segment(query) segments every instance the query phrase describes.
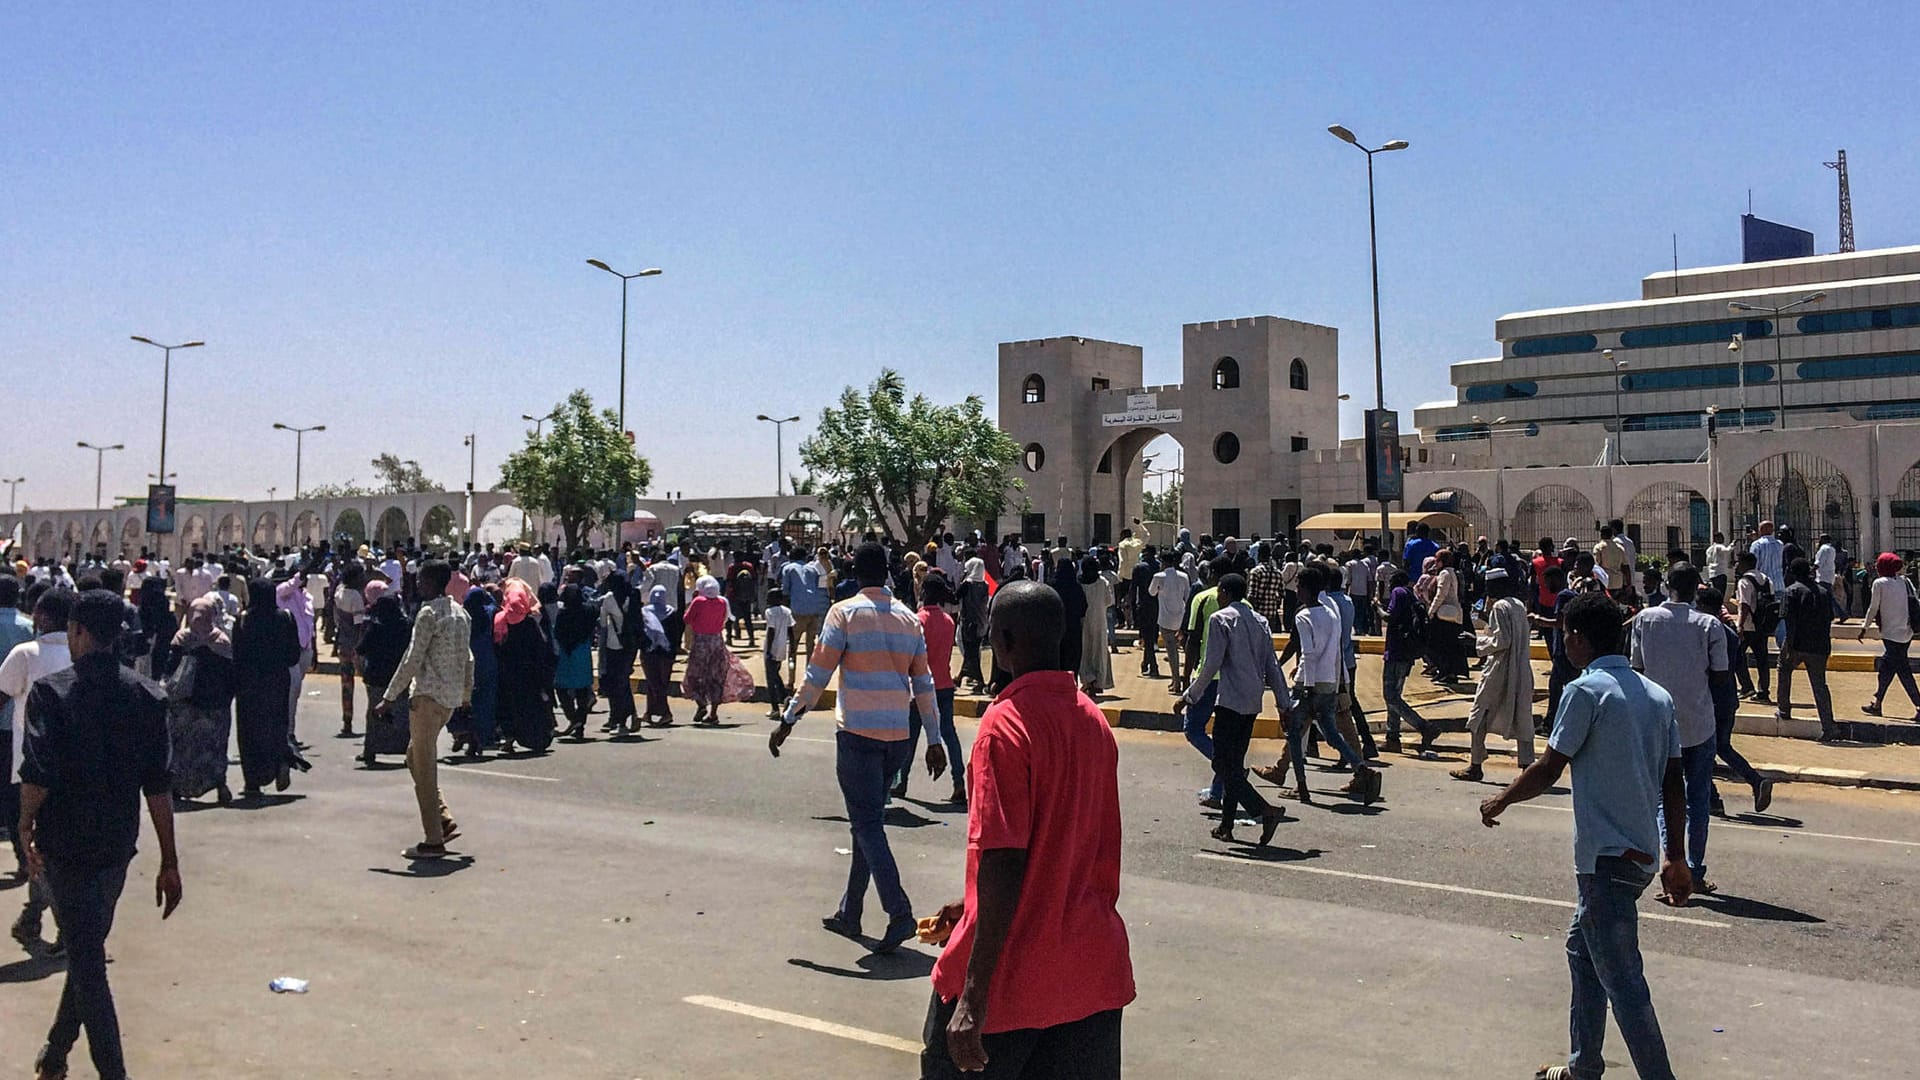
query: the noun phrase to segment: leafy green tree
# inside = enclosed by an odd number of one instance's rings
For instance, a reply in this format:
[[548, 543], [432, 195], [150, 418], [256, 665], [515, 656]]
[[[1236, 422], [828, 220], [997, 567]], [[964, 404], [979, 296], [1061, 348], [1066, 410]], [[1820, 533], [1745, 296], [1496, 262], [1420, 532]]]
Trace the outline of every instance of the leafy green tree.
[[1150, 491], [1145, 492], [1143, 498], [1143, 520], [1180, 524], [1182, 488], [1180, 483], [1176, 482], [1169, 486], [1163, 494]]
[[344, 484], [330, 483], [311, 485], [297, 493], [296, 497], [306, 499], [336, 499], [364, 497], [375, 493], [351, 479]]
[[400, 459], [392, 452], [384, 452], [369, 462], [382, 482], [376, 493], [381, 494], [401, 494], [425, 491], [441, 490], [440, 485], [428, 478], [417, 461]]
[[908, 395], [902, 375], [885, 368], [864, 393], [847, 386], [836, 405], [823, 410], [815, 432], [800, 445], [801, 460], [822, 499], [846, 515], [858, 517], [886, 534], [919, 546], [938, 534], [952, 517], [990, 520], [1000, 514], [1012, 490], [1024, 486], [1011, 474], [1020, 454], [1018, 446], [986, 416], [982, 399], [976, 394], [955, 405], [936, 405], [923, 394]]
[[569, 549], [580, 547], [591, 528], [615, 523], [631, 514], [634, 498], [645, 493], [653, 477], [650, 464], [627, 441], [613, 409], [597, 409], [586, 390], [576, 390], [554, 410], [552, 424], [541, 438], [528, 431], [525, 445], [507, 458], [501, 469], [502, 486], [513, 493], [522, 509], [552, 516], [561, 523]]

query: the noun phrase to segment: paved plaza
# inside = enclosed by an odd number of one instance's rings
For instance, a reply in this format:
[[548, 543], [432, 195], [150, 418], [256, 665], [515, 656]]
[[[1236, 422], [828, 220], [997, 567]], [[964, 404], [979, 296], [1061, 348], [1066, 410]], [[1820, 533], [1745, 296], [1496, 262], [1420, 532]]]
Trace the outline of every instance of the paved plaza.
[[[258, 809], [197, 809], [179, 817], [187, 901], [164, 927], [146, 900], [155, 863], [150, 841], [136, 861], [112, 940], [113, 975], [134, 1074], [149, 1077], [912, 1077], [933, 951], [917, 945], [885, 958], [819, 929], [844, 880], [847, 839], [825, 715], [804, 720], [778, 762], [766, 755], [764, 708], [728, 705], [717, 730], [667, 729], [639, 742], [560, 744], [551, 755], [444, 768], [444, 791], [464, 826], [457, 860], [409, 865], [399, 854], [418, 829], [406, 773], [397, 762], [367, 771], [331, 735], [337, 715], [331, 679], [310, 680], [300, 723], [316, 740], [313, 771]], [[1384, 801], [1368, 810], [1330, 796], [1299, 813], [1265, 854], [1212, 841], [1192, 797], [1206, 767], [1176, 734], [1120, 731], [1124, 894], [1141, 996], [1125, 1016], [1130, 1076], [1520, 1077], [1564, 1054], [1567, 981], [1561, 938], [1572, 890], [1566, 796], [1550, 795], [1483, 829], [1474, 806], [1495, 788], [1447, 780], [1448, 761], [1391, 761]], [[1656, 1002], [1682, 1076], [1748, 1080], [1902, 1074], [1920, 1046], [1910, 1021], [1920, 1001], [1913, 890], [1920, 881], [1920, 795], [1788, 785], [1768, 816], [1714, 824], [1712, 862], [1723, 893], [1677, 912], [1643, 902], [1642, 938]], [[907, 887], [922, 913], [960, 894], [964, 817], [938, 798], [948, 786], [919, 779], [888, 819]], [[15, 953], [0, 966], [0, 1023], [10, 1067], [23, 1067], [60, 989], [59, 966]], [[266, 984], [282, 974], [310, 980], [307, 995], [273, 995]], [[1251, 758], [1271, 761], [1280, 744], [1261, 740]], [[1342, 778], [1322, 773], [1313, 786], [1329, 794]]]

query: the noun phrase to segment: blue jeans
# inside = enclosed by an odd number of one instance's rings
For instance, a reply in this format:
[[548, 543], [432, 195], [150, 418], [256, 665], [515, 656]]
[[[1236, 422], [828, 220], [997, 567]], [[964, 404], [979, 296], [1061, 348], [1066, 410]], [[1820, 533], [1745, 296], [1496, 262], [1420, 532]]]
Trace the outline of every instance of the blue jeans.
[[[954, 724], [954, 710], [955, 688], [935, 689], [936, 706], [939, 711], [939, 728], [937, 734], [945, 748], [955, 789], [964, 789], [965, 768], [961, 745]], [[893, 779], [895, 788], [903, 788], [913, 771], [923, 724], [916, 705], [910, 706], [908, 748], [905, 762]]]
[[86, 1031], [92, 1061], [103, 1080], [122, 1080], [126, 1075], [116, 1011], [108, 981], [105, 944], [125, 881], [127, 862], [119, 862], [103, 868], [47, 861], [46, 878], [51, 887], [53, 912], [68, 949], [67, 978], [41, 1061], [52, 1072], [61, 1072], [83, 1026]]
[[1330, 689], [1315, 689], [1308, 692], [1290, 711], [1287, 722], [1287, 736], [1289, 757], [1293, 765], [1298, 791], [1305, 792], [1307, 787], [1304, 739], [1309, 723], [1313, 724], [1341, 760], [1358, 771], [1367, 768], [1364, 760], [1346, 741], [1336, 726], [1337, 694], [1332, 688], [1333, 684], [1320, 684]]
[[1596, 859], [1595, 873], [1578, 875], [1578, 903], [1567, 934], [1566, 947], [1571, 977], [1569, 1072], [1581, 1080], [1600, 1077], [1605, 1069], [1602, 1050], [1610, 1004], [1637, 1073], [1644, 1080], [1673, 1080], [1673, 1073], [1646, 982], [1637, 937], [1637, 900], [1654, 878], [1651, 870], [1623, 857], [1605, 856]]
[[[1214, 744], [1208, 730], [1218, 693], [1218, 679], [1208, 682], [1201, 694], [1198, 703], [1187, 707], [1184, 715], [1182, 732], [1188, 742], [1210, 763], [1214, 756]], [[1221, 781], [1216, 776], [1209, 789], [1211, 798], [1218, 799], [1223, 798], [1224, 790]]]
[[[1713, 767], [1718, 749], [1717, 741], [1711, 739], [1694, 746], [1682, 748], [1681, 761], [1685, 784], [1687, 861], [1697, 881], [1706, 878], [1705, 855], [1711, 816]], [[1665, 815], [1657, 810], [1663, 846], [1666, 841]]]
[[1439, 734], [1437, 726], [1421, 717], [1404, 699], [1404, 686], [1412, 668], [1412, 661], [1389, 661], [1383, 667], [1383, 691], [1389, 736], [1396, 740], [1399, 736], [1402, 719], [1414, 730], [1429, 740]]
[[911, 757], [912, 749], [907, 740], [881, 741], [842, 730], [836, 733], [837, 756], [836, 772], [849, 818], [852, 848], [847, 888], [836, 914], [856, 924], [860, 921], [869, 880], [873, 884], [890, 919], [911, 917], [912, 906], [900, 882], [898, 869], [885, 833], [884, 821], [889, 781]]

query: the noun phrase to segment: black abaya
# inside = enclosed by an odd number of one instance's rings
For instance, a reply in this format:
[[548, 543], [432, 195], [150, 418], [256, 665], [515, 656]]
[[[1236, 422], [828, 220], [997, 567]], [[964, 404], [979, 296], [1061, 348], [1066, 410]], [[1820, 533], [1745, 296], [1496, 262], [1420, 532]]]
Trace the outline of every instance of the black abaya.
[[555, 661], [551, 643], [544, 626], [537, 618], [529, 617], [510, 625], [503, 641], [497, 643], [498, 685], [497, 719], [501, 736], [529, 749], [538, 751], [547, 750], [555, 733], [555, 723], [547, 692], [551, 688]]
[[310, 768], [291, 742], [291, 668], [302, 659], [302, 651], [292, 614], [275, 607], [270, 587], [263, 607], [256, 596], [233, 634], [233, 663], [236, 687], [235, 719], [245, 787], [256, 790], [276, 781], [283, 768]]

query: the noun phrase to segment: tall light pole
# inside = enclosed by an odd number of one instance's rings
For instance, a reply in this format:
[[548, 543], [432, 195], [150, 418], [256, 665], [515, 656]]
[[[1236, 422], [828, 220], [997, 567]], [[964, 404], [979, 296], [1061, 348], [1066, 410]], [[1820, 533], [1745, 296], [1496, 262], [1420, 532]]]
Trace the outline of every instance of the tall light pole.
[[521, 419], [526, 422], [531, 422], [536, 425], [535, 440], [538, 441], [541, 437], [544, 423], [558, 418], [559, 409], [557, 408], [549, 413], [539, 417], [526, 414], [522, 414]]
[[474, 539], [474, 517], [477, 468], [477, 432], [468, 434], [464, 439], [464, 445], [470, 450], [470, 469], [466, 492], [466, 505], [465, 510], [467, 542], [472, 543]]
[[9, 514], [16, 512], [16, 498], [18, 485], [26, 482], [26, 478], [22, 476], [14, 478], [8, 478], [0, 481], [8, 485], [9, 489]]
[[1735, 313], [1764, 313], [1773, 316], [1775, 321], [1772, 334], [1775, 356], [1774, 375], [1779, 391], [1779, 430], [1787, 430], [1787, 416], [1785, 396], [1785, 374], [1781, 349], [1782, 324], [1779, 317], [1786, 312], [1804, 305], [1820, 302], [1826, 298], [1826, 293], [1822, 291], [1810, 294], [1785, 305], [1769, 306], [1734, 301], [1729, 303], [1729, 311]]
[[163, 477], [167, 474], [166, 465], [166, 450], [170, 384], [170, 357], [173, 350], [205, 346], [203, 341], [193, 341], [177, 345], [164, 345], [143, 336], [133, 335], [131, 340], [162, 349], [164, 353], [163, 368], [163, 395], [158, 474]]
[[272, 425], [273, 429], [292, 432], [296, 435], [296, 482], [293, 489], [295, 499], [300, 498], [302, 470], [304, 434], [312, 432], [323, 432], [327, 429], [325, 424], [306, 427], [297, 427], [277, 422]]
[[632, 274], [625, 274], [613, 269], [605, 262], [595, 259], [587, 259], [588, 264], [622, 279], [622, 305], [619, 395], [617, 412], [620, 429], [625, 433], [624, 415], [626, 380], [626, 351], [628, 296], [627, 284], [633, 279], [660, 275], [663, 271], [659, 268], [646, 268]]
[[124, 450], [124, 444], [98, 445], [83, 441], [79, 441], [76, 447], [96, 452], [96, 510], [102, 509], [102, 479], [104, 455], [106, 452]]
[[783, 448], [783, 431], [785, 423], [796, 422], [801, 419], [798, 415], [780, 419], [772, 418], [765, 414], [760, 414], [755, 418], [759, 421], [773, 423], [776, 427], [776, 498], [781, 495], [784, 481]]
[[[1336, 124], [1328, 127], [1329, 133], [1364, 152], [1367, 157], [1370, 251], [1372, 286], [1374, 369], [1376, 389], [1376, 417], [1385, 413], [1377, 247], [1377, 222], [1375, 209], [1374, 156], [1379, 153], [1403, 150], [1409, 147], [1407, 140], [1392, 140], [1376, 148], [1368, 148], [1346, 127]], [[1380, 502], [1380, 540], [1383, 550], [1391, 553], [1389, 503], [1384, 497]]]

